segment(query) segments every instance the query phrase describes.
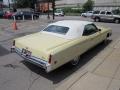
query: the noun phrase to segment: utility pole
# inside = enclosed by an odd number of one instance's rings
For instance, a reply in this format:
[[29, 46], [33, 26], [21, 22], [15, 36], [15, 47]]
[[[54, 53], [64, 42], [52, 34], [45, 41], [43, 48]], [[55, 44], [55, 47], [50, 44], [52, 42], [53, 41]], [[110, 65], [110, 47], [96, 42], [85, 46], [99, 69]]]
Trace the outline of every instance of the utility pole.
[[17, 1], [15, 0], [12, 1], [14, 6], [13, 7], [13, 8], [17, 9], [17, 3], [16, 5]]
[[37, 4], [37, 0], [33, 0], [33, 4], [34, 6], [33, 9], [34, 7], [34, 12], [36, 12]]
[[47, 18], [50, 19], [50, 13], [49, 15], [50, 11], [49, 5], [50, 1], [50, 0], [48, 0], [48, 4], [47, 2], [48, 6], [47, 4], [48, 10], [48, 14]]
[[8, 0], [9, 9], [10, 11], [10, 0]]
[[55, 13], [54, 15], [55, 11], [55, 0], [52, 0], [52, 4], [53, 12], [53, 21], [55, 18]]

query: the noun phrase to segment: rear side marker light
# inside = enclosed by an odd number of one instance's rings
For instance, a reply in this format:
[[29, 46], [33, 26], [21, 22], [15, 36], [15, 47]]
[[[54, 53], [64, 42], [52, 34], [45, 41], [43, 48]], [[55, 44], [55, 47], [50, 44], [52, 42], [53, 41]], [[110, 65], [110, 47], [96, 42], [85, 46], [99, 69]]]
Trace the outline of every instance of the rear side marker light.
[[48, 63], [51, 64], [52, 55], [49, 55], [49, 59]]

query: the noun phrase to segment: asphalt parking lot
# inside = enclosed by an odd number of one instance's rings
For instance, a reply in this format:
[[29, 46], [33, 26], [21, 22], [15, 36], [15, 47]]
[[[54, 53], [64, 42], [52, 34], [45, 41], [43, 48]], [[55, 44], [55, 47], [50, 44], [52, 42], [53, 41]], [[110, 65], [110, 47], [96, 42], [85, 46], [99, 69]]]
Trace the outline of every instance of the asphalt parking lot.
[[[118, 39], [120, 34], [120, 24], [117, 24], [105, 22], [99, 22], [95, 23], [100, 26], [111, 28], [113, 33], [112, 37], [110, 39], [108, 45], [100, 44], [87, 52], [81, 56], [81, 61], [78, 66], [74, 67], [72, 67], [68, 64], [65, 65], [50, 73], [46, 73], [40, 68], [34, 65], [24, 61], [21, 57], [14, 53], [10, 53], [9, 51], [11, 46], [12, 40], [12, 39], [23, 36], [29, 34], [37, 32], [44, 28], [44, 27], [52, 21], [43, 20], [45, 19], [37, 21], [28, 21], [22, 22], [22, 21], [18, 23], [18, 28], [20, 28], [16, 31], [13, 31], [11, 27], [11, 22], [13, 21], [0, 20], [0, 24], [1, 28], [0, 33], [1, 37], [0, 35], [0, 90], [53, 90], [57, 87], [62, 84], [71, 77], [74, 73], [79, 72], [80, 72], [92, 61], [93, 61], [96, 56], [99, 56], [99, 53], [103, 51], [109, 45], [114, 41]], [[67, 19], [67, 20], [71, 19], [80, 20], [84, 20], [93, 21], [90, 19], [77, 16], [66, 16], [64, 17], [56, 17], [56, 21], [58, 20], [62, 20]]]

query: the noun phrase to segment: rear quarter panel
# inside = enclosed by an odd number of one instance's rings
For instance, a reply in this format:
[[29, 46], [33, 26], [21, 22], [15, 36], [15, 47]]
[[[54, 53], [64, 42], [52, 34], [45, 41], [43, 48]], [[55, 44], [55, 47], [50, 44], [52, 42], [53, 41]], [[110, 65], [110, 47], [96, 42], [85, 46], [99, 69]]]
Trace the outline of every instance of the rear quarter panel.
[[[61, 66], [62, 65], [67, 64], [65, 63], [69, 62], [77, 56], [81, 55], [82, 54], [90, 48], [89, 43], [90, 45], [90, 41], [88, 37], [83, 37], [80, 39], [73, 40], [56, 48], [55, 47], [52, 51], [51, 49], [52, 55], [52, 69], [55, 69]], [[56, 64], [53, 62], [58, 62]]]

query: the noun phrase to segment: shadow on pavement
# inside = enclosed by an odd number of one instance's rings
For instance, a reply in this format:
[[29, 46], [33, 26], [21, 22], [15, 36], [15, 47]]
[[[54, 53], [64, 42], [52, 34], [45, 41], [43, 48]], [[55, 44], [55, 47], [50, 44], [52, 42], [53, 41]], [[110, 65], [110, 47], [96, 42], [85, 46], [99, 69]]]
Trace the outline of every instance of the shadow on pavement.
[[10, 53], [8, 50], [1, 46], [0, 47], [0, 56], [2, 56], [6, 55]]
[[69, 64], [69, 63], [64, 65], [61, 67], [49, 73], [47, 73], [42, 69], [39, 67], [28, 62], [23, 61], [22, 63], [26, 66], [33, 72], [39, 75], [52, 81], [54, 83], [52, 84], [57, 84], [70, 76], [75, 72], [80, 69], [86, 64], [94, 57], [107, 47], [112, 41], [113, 40], [109, 40], [107, 44], [101, 43], [95, 47], [91, 49], [82, 55], [81, 54], [81, 59], [79, 64], [77, 64], [79, 65], [74, 67]]

